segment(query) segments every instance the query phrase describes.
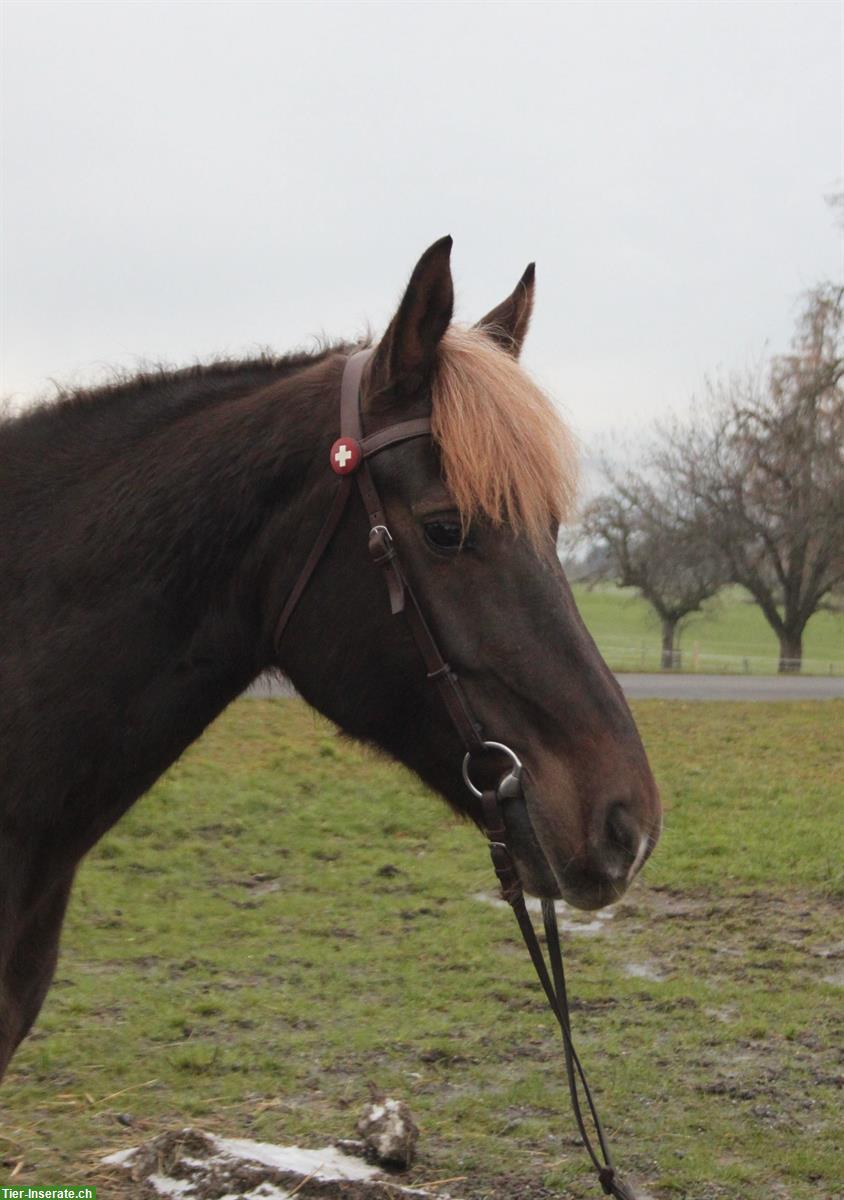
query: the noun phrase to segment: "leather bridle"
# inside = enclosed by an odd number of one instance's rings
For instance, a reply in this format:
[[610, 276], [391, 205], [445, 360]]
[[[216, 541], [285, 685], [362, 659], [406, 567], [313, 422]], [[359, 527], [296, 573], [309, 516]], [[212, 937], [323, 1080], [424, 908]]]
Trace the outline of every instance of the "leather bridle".
[[[508, 847], [501, 801], [523, 800], [522, 765], [516, 754], [503, 743], [484, 740], [482, 728], [474, 715], [458, 677], [443, 656], [403, 570], [367, 460], [390, 447], [431, 434], [431, 422], [426, 417], [398, 423], [365, 437], [363, 433], [360, 404], [360, 377], [374, 350], [366, 349], [348, 356], [342, 379], [340, 401], [340, 436], [330, 448], [330, 465], [340, 479], [326, 519], [278, 618], [274, 641], [278, 648], [288, 623], [341, 520], [356, 484], [369, 522], [368, 552], [372, 561], [384, 571], [393, 616], [403, 613], [425, 665], [428, 679], [435, 684], [465, 750], [462, 773], [474, 802], [470, 813], [488, 839], [492, 862], [505, 899], [511, 906], [541, 984], [561, 1031], [570, 1099], [580, 1135], [597, 1173], [604, 1192], [621, 1200], [636, 1200], [635, 1194], [616, 1172], [586, 1077], [572, 1041], [564, 969], [553, 900], [541, 900], [549, 961], [547, 965], [527, 908], [516, 865]], [[472, 757], [491, 752], [508, 757], [509, 763], [494, 789], [476, 787], [471, 778]], [[597, 1149], [588, 1133], [580, 1099], [581, 1087], [597, 1140]]]

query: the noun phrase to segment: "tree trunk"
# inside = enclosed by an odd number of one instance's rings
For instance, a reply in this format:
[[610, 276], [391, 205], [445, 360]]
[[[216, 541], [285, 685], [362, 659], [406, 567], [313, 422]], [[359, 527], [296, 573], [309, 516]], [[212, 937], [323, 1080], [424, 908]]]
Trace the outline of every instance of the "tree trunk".
[[677, 622], [677, 618], [670, 618], [662, 617], [662, 647], [661, 666], [663, 670], [670, 670], [674, 668], [675, 664], [674, 639]]
[[780, 644], [779, 673], [800, 673], [802, 660], [802, 631], [798, 633], [783, 632], [780, 636]]

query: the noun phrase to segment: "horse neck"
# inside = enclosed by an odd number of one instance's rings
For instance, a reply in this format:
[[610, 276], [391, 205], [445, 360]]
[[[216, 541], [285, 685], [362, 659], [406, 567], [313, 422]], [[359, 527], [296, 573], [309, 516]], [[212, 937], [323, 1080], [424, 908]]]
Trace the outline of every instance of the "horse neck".
[[147, 604], [151, 584], [156, 591], [156, 606], [168, 614], [174, 641], [206, 667], [212, 658], [221, 674], [239, 688], [267, 665], [272, 655], [271, 632], [277, 597], [266, 594], [271, 580], [274, 593], [295, 577], [296, 563], [287, 561], [305, 512], [312, 510], [311, 489], [325, 484], [326, 472], [313, 469], [321, 451], [324, 455], [334, 417], [327, 400], [326, 377], [332, 378], [334, 364], [330, 361], [167, 424], [127, 459], [124, 469], [111, 470], [110, 485], [121, 495], [107, 533], [128, 557], [125, 574], [139, 600]]
[[[7, 814], [26, 808], [26, 820], [47, 824], [60, 806], [80, 833], [79, 852], [86, 850], [272, 658], [273, 619], [301, 564], [295, 554], [321, 513], [312, 493], [325, 485], [326, 472], [315, 469], [336, 421], [334, 399], [342, 362], [335, 356], [253, 392], [175, 415], [86, 476], [75, 461], [61, 471], [44, 467], [45, 494], [34, 519], [8, 543], [15, 576], [0, 592], [0, 616], [17, 643], [0, 645], [0, 719], [10, 735], [0, 753], [0, 774], [19, 782], [0, 801]], [[279, 596], [265, 595], [270, 581]]]

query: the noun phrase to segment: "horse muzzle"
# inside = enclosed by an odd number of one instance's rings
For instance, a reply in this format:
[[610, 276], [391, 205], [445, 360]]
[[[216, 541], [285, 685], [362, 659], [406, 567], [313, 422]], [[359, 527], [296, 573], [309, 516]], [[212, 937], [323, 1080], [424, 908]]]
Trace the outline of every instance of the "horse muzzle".
[[530, 781], [526, 779], [524, 802], [503, 806], [511, 850], [526, 890], [543, 898], [561, 898], [575, 907], [586, 910], [599, 909], [620, 899], [647, 860], [658, 840], [659, 827], [647, 817], [641, 818], [631, 802], [616, 798], [594, 804], [589, 812], [585, 834], [574, 844], [549, 822], [546, 808]]

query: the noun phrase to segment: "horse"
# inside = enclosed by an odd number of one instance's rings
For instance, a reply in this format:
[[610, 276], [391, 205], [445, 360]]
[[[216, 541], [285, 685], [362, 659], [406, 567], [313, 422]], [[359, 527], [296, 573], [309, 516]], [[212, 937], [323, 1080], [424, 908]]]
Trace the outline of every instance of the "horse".
[[[348, 505], [280, 633], [279, 619], [322, 528], [339, 482], [328, 461], [338, 433], [338, 393], [349, 358], [365, 344], [336, 342], [307, 353], [148, 371], [92, 389], [78, 389], [5, 420], [0, 430], [0, 1074], [37, 1017], [56, 966], [61, 926], [77, 866], [85, 854], [219, 714], [264, 671], [283, 673], [305, 700], [347, 733], [404, 763], [458, 812], [478, 820], [461, 777], [461, 742], [404, 621], [397, 620], [365, 552], [370, 526], [363, 506]], [[524, 787], [503, 809], [506, 837], [522, 883], [533, 894], [592, 909], [618, 899], [652, 850], [660, 830], [660, 799], [631, 712], [579, 615], [556, 552], [557, 529], [572, 509], [576, 471], [573, 441], [552, 403], [518, 363], [533, 307], [535, 279], [532, 263], [509, 296], [472, 328], [454, 324], [450, 238], [442, 238], [422, 254], [383, 337], [370, 347], [360, 382], [360, 419], [367, 438], [400, 422], [422, 422], [431, 434], [406, 439], [373, 457], [371, 470], [408, 578], [486, 736], [501, 738], [524, 763]]]

